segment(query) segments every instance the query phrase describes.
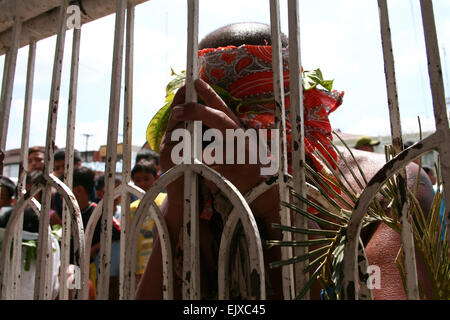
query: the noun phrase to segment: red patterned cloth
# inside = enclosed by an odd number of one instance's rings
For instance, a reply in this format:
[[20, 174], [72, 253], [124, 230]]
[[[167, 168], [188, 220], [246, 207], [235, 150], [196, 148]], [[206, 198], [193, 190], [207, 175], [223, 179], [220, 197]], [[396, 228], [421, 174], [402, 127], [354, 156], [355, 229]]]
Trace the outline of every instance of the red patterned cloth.
[[[273, 78], [271, 52], [271, 46], [243, 45], [239, 47], [231, 46], [214, 48], [207, 48], [199, 51], [199, 77], [210, 84], [216, 85], [228, 91], [233, 97], [248, 100], [255, 100], [273, 97]], [[327, 139], [332, 140], [332, 131], [328, 115], [341, 105], [344, 92], [323, 90], [315, 88], [304, 91], [305, 147], [307, 153], [318, 171], [324, 167], [314, 153], [317, 149], [325, 157], [330, 160], [326, 152], [322, 150], [319, 141], [336, 161], [338, 156]], [[263, 128], [268, 129], [275, 128], [274, 113], [274, 102], [244, 106], [235, 111], [245, 128]], [[285, 100], [286, 112], [286, 128], [288, 159], [290, 164], [292, 145], [291, 127], [289, 117], [289, 110], [290, 100], [287, 96]], [[288, 50], [282, 49], [285, 93], [289, 90]]]

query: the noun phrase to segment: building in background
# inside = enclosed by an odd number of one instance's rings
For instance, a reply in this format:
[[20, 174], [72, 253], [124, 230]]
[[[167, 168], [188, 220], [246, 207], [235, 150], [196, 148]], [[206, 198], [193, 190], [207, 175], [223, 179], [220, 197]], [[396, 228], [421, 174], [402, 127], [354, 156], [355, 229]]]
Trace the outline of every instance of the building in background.
[[[83, 165], [92, 169], [97, 175], [102, 174], [105, 170], [106, 151], [107, 147], [106, 145], [103, 145], [97, 150], [80, 151], [81, 156]], [[17, 183], [19, 174], [20, 160], [20, 149], [12, 149], [6, 151], [4, 163], [3, 175], [8, 177], [16, 183]], [[120, 175], [122, 172], [123, 144], [119, 143], [117, 146], [117, 161], [116, 172]], [[141, 146], [132, 146], [132, 166], [134, 165], [134, 161], [137, 153], [141, 148]]]

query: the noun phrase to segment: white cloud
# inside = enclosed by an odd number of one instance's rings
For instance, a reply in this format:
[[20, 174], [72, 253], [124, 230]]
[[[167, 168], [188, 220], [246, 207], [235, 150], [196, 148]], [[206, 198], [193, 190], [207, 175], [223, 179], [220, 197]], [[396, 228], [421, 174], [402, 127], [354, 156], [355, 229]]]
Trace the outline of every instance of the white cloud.
[[[391, 132], [389, 119], [384, 117], [378, 116], [362, 116], [356, 121], [355, 121], [344, 130], [343, 131], [347, 133], [366, 135], [375, 136], [383, 136], [390, 135]], [[419, 126], [417, 117], [407, 117], [401, 119], [402, 133], [419, 133]], [[434, 118], [431, 117], [425, 118], [420, 117], [422, 133], [423, 132], [435, 131], [435, 125]]]
[[87, 134], [91, 135], [88, 139], [88, 150], [98, 150], [101, 145], [105, 145], [107, 140], [107, 132], [108, 134], [107, 125], [107, 121], [97, 120], [90, 122], [85, 122], [81, 123], [77, 122], [75, 130], [75, 148], [81, 151], [85, 151], [86, 147], [86, 137], [82, 134]]

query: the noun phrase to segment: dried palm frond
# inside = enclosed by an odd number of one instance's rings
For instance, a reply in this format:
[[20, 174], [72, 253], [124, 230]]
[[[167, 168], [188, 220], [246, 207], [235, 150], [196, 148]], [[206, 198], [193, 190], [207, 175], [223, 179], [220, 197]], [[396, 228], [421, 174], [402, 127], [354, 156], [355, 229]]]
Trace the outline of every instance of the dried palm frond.
[[[310, 199], [293, 192], [292, 195], [306, 205], [308, 209], [304, 209], [292, 203], [282, 202], [284, 206], [318, 224], [322, 229], [304, 229], [276, 224], [272, 226], [282, 231], [316, 236], [314, 240], [302, 241], [286, 241], [272, 240], [266, 242], [270, 246], [302, 246], [308, 248], [307, 253], [287, 260], [277, 261], [270, 264], [271, 269], [278, 267], [308, 260], [308, 266], [303, 270], [305, 274], [312, 272], [308, 281], [295, 298], [302, 298], [311, 287], [315, 281], [320, 281], [322, 289], [322, 299], [342, 299], [343, 265], [344, 246], [346, 239], [346, 231], [352, 210], [359, 196], [357, 188], [348, 181], [343, 169], [347, 170], [361, 191], [367, 184], [367, 180], [362, 169], [349, 147], [339, 135], [335, 133], [349, 153], [356, 166], [356, 172], [341, 151], [330, 141], [343, 163], [339, 166], [331, 156], [326, 157], [317, 151], [316, 156], [320, 158], [328, 170], [319, 172], [306, 165], [306, 174], [309, 183], [318, 189], [321, 195], [325, 198], [333, 212]], [[413, 228], [416, 247], [432, 280], [434, 298], [443, 299], [450, 299], [450, 258], [448, 245], [445, 240], [447, 228], [439, 217], [439, 206], [442, 200], [442, 193], [438, 190], [436, 194], [429, 214], [425, 216], [415, 195], [417, 191], [418, 179], [413, 190], [407, 190], [405, 181], [398, 175], [393, 175], [379, 191], [380, 197], [376, 197], [371, 203], [363, 220], [363, 228], [373, 222], [379, 222], [384, 223], [397, 232], [401, 234], [401, 224], [399, 219], [405, 195], [411, 204], [410, 209], [414, 221]], [[386, 161], [391, 159], [395, 154], [392, 147], [386, 147]], [[400, 253], [396, 262], [401, 274], [404, 267]], [[366, 283], [360, 283], [360, 292], [369, 292]], [[364, 249], [360, 240], [359, 255], [364, 260]], [[381, 205], [381, 201], [388, 204], [387, 208]], [[313, 215], [312, 210], [318, 213]], [[365, 273], [366, 269], [359, 272]]]

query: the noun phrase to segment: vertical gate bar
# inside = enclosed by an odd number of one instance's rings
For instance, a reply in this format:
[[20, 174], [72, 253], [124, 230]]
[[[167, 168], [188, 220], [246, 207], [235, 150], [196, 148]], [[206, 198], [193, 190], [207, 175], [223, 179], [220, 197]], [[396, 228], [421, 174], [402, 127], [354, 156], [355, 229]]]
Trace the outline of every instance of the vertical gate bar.
[[[2, 81], [2, 85], [0, 93], [0, 104], [1, 102], [2, 92], [3, 92], [5, 84], [6, 84], [6, 79], [8, 72], [7, 73], [9, 62], [10, 54], [11, 50], [9, 49], [7, 49], [5, 53], [4, 64], [3, 68]], [[0, 111], [1, 113], [1, 108]], [[0, 105], [1, 107], [1, 103]]]
[[[450, 137], [450, 133], [445, 96], [445, 91], [443, 83], [441, 63], [437, 36], [432, 1], [421, 1], [421, 8], [428, 63], [428, 67], [431, 89], [436, 128], [437, 132], [445, 143], [441, 144], [439, 150], [441, 161], [440, 160], [445, 206], [445, 216], [447, 220], [447, 226], [450, 226]], [[450, 244], [450, 231], [447, 234], [447, 240]]]
[[11, 44], [5, 59], [5, 63], [2, 86], [0, 100], [0, 176], [3, 176], [3, 164], [4, 160], [9, 121], [10, 111], [11, 106], [13, 89], [19, 43], [20, 33], [21, 35], [22, 23], [17, 16], [15, 17], [12, 32]]
[[[18, 199], [22, 197], [25, 192], [25, 185], [26, 173], [25, 169], [27, 166], [28, 160], [27, 158], [28, 154], [29, 134], [32, 96], [36, 51], [36, 43], [32, 41], [29, 45], [29, 52], [27, 68], [27, 73], [25, 95], [24, 109], [22, 133], [22, 138], [20, 158], [18, 181], [17, 196]], [[13, 285], [11, 298], [16, 299], [17, 291], [20, 285], [21, 269], [21, 255], [22, 253], [21, 246], [23, 223], [23, 212], [19, 212], [20, 216], [17, 223], [14, 237], [15, 247], [16, 248], [13, 252], [12, 264], [13, 268], [12, 271]]]
[[[30, 123], [31, 107], [35, 64], [36, 50], [36, 43], [32, 41], [29, 45], [29, 54], [28, 58], [24, 108], [21, 149], [17, 193], [17, 199], [19, 199], [25, 194], [25, 185], [26, 173], [25, 169], [27, 166], [28, 147]], [[20, 285], [21, 265], [21, 256], [22, 252], [21, 247], [23, 219], [23, 212], [19, 212], [20, 216], [18, 220], [14, 234], [14, 246], [12, 262], [12, 269], [11, 277], [13, 280], [12, 291], [11, 296], [7, 295], [7, 298], [16, 299], [17, 291]]]
[[[277, 159], [279, 164], [278, 173], [279, 185], [278, 183], [280, 201], [289, 202], [289, 190], [286, 183], [287, 171], [286, 122], [286, 118], [284, 93], [283, 61], [281, 52], [280, 23], [279, 0], [270, 0], [270, 11], [272, 50], [273, 86], [275, 102], [275, 125], [279, 132], [279, 141], [280, 151]], [[282, 266], [283, 295], [284, 299], [290, 299], [294, 297], [295, 293], [294, 289], [293, 265]], [[279, 212], [282, 225], [291, 226], [291, 221], [288, 208], [280, 204]], [[283, 260], [292, 258], [292, 247], [282, 247], [281, 252]], [[291, 241], [291, 232], [283, 232], [282, 241]]]
[[[60, 89], [65, 40], [66, 24], [66, 9], [68, 4], [68, 0], [62, 0], [59, 10], [58, 32], [56, 42], [49, 106], [47, 128], [45, 151], [45, 155], [44, 176], [50, 176], [53, 171], [53, 158], [54, 154], [57, 117], [59, 102]], [[41, 200], [42, 202], [41, 213], [39, 221], [39, 231], [38, 248], [36, 268], [36, 277], [34, 298], [41, 300], [51, 298], [51, 278], [49, 274], [52, 270], [49, 268], [50, 256], [48, 255], [49, 225], [49, 215], [51, 204], [51, 186], [48, 182], [43, 191]]]
[[[200, 273], [198, 217], [198, 197], [197, 193], [198, 183], [198, 176], [191, 170], [186, 170], [184, 177], [184, 216], [183, 249], [183, 299], [200, 299]], [[197, 94], [194, 85], [194, 80], [198, 78], [198, 16], [199, 6], [198, 0], [188, 0], [187, 56], [186, 77], [186, 103], [191, 102], [197, 102]], [[197, 131], [192, 120], [185, 123], [185, 128], [189, 131], [191, 139], [191, 152], [190, 163], [194, 164], [198, 158], [201, 146], [197, 144], [197, 136], [202, 133]]]
[[19, 167], [18, 188], [18, 197], [22, 197], [25, 192], [26, 178], [26, 169], [28, 166], [28, 150], [29, 144], [30, 122], [33, 91], [34, 81], [35, 65], [36, 55], [36, 41], [31, 41], [29, 45], [29, 51], [27, 69], [24, 108], [22, 132], [21, 144], [20, 163]]
[[[393, 147], [396, 154], [400, 153], [403, 148], [401, 123], [395, 75], [395, 67], [391, 40], [391, 36], [387, 4], [387, 0], [378, 0], [380, 23], [380, 27], [384, 60], [384, 66], [387, 90], [392, 140]], [[403, 204], [401, 219], [401, 229], [403, 249], [405, 258], [405, 266], [407, 285], [407, 293], [408, 299], [419, 299], [417, 272], [412, 225], [412, 217], [411, 219], [409, 200]], [[406, 169], [404, 167], [399, 174], [406, 182]]]
[[378, 0], [381, 36], [384, 62], [384, 67], [386, 82], [390, 120], [392, 143], [395, 153], [397, 154], [401, 152], [403, 148], [401, 123], [397, 90], [395, 72], [395, 67], [391, 37], [390, 25], [388, 13], [387, 2], [386, 0]]
[[[132, 298], [135, 290], [135, 276], [126, 277], [125, 272], [125, 263], [129, 263], [133, 259], [137, 257], [131, 257], [127, 259], [126, 244], [128, 240], [130, 208], [130, 194], [127, 187], [131, 180], [132, 149], [132, 127], [133, 105], [133, 73], [134, 61], [133, 57], [134, 53], [134, 28], [135, 6], [128, 6], [127, 10], [126, 27], [125, 67], [125, 86], [123, 130], [123, 154], [122, 177], [122, 188], [123, 192], [121, 203], [121, 226], [120, 265], [120, 299], [126, 299], [128, 300]], [[131, 274], [135, 274], [135, 270], [131, 270]], [[127, 281], [124, 279], [130, 279], [131, 283]]]
[[[15, 74], [19, 42], [22, 27], [22, 23], [16, 15], [14, 20], [11, 44], [7, 57], [5, 57], [5, 65], [1, 96], [0, 105], [0, 135], [0, 176], [3, 176], [3, 163], [6, 150], [6, 144], [9, 122], [11, 105]], [[11, 263], [11, 267], [9, 270], [8, 275], [13, 282], [11, 290], [8, 289], [8, 298], [14, 299], [19, 285], [21, 269], [22, 232], [23, 214], [14, 228], [13, 252], [13, 257]], [[17, 6], [14, 6], [14, 10], [17, 10]]]
[[112, 222], [114, 207], [114, 193], [117, 155], [118, 126], [119, 120], [122, 73], [124, 36], [125, 12], [127, 5], [127, 0], [116, 0], [116, 11], [115, 30], [111, 85], [107, 145], [105, 175], [105, 191], [102, 210], [101, 225], [100, 250], [100, 256], [98, 280], [98, 293], [97, 298], [100, 300], [107, 300], [109, 295], [110, 260], [111, 256]]
[[[298, 0], [288, 0], [289, 36], [289, 56], [290, 92], [290, 116], [292, 132], [292, 164], [293, 186], [294, 191], [306, 198], [305, 156], [304, 133], [304, 113], [302, 76], [301, 57], [300, 34], [299, 4]], [[303, 272], [304, 268], [308, 265], [308, 261], [295, 263], [295, 293], [304, 287], [308, 279], [308, 275]], [[307, 220], [301, 215], [294, 215], [294, 221], [295, 227], [307, 229]], [[294, 252], [295, 256], [306, 254], [308, 251], [308, 247], [295, 247]], [[308, 241], [307, 235], [299, 234], [295, 234], [295, 241]], [[306, 205], [301, 201], [296, 198], [293, 198], [295, 205], [306, 210]], [[305, 300], [309, 299], [309, 291], [304, 298]]]
[[[75, 27], [73, 30], [73, 35], [72, 50], [69, 95], [66, 138], [65, 155], [65, 161], [64, 176], [63, 180], [69, 189], [72, 189], [73, 183], [74, 159], [74, 143], [76, 119], [77, 96], [78, 84], [79, 59], [80, 49], [81, 29]], [[65, 203], [63, 207], [62, 224], [61, 257], [61, 265], [60, 270], [62, 270], [61, 274], [60, 291], [59, 300], [69, 300], [69, 294], [67, 284], [67, 273], [64, 271], [68, 268], [70, 260], [70, 247], [72, 214], [69, 210], [68, 206]]]

